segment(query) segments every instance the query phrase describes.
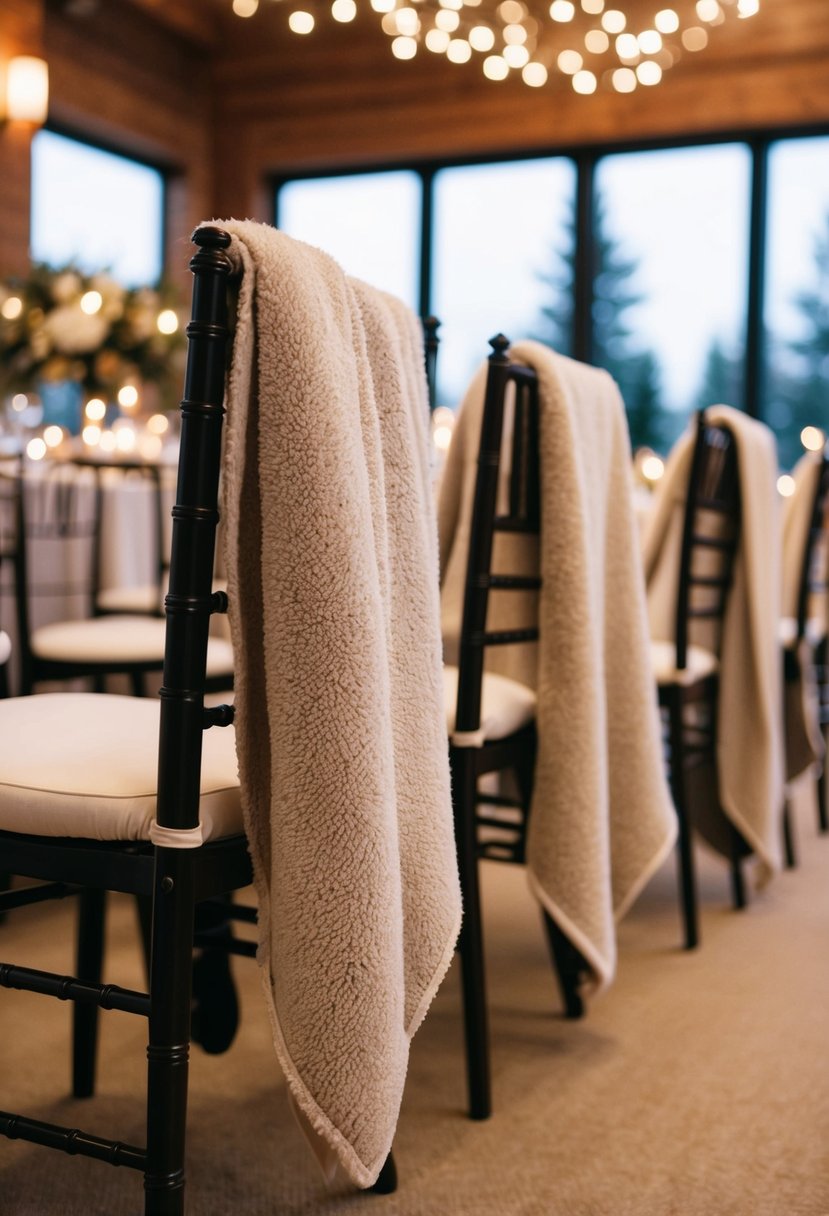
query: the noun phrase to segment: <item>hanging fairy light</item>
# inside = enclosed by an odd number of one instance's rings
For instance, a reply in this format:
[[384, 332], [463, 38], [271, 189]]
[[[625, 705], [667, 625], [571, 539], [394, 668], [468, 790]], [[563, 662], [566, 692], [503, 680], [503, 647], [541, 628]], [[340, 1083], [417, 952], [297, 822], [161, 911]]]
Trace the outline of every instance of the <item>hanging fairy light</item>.
[[[567, 78], [574, 92], [588, 96], [602, 87], [623, 94], [660, 84], [664, 73], [685, 55], [693, 55], [707, 48], [712, 30], [730, 18], [750, 18], [759, 11], [761, 0], [679, 0], [655, 12], [648, 7], [645, 24], [631, 15], [628, 0], [362, 0], [363, 5], [381, 17], [381, 29], [390, 38], [392, 55], [401, 60], [413, 59], [421, 52], [444, 56], [456, 65], [477, 62], [486, 78], [497, 81], [518, 77], [530, 88], [541, 88], [554, 76]], [[297, 34], [310, 34], [326, 10], [337, 23], [351, 22], [358, 14], [357, 0], [306, 0], [302, 10], [280, 0], [280, 6], [288, 11], [288, 27]], [[231, 0], [236, 15], [249, 18], [269, 5], [256, 0]]]

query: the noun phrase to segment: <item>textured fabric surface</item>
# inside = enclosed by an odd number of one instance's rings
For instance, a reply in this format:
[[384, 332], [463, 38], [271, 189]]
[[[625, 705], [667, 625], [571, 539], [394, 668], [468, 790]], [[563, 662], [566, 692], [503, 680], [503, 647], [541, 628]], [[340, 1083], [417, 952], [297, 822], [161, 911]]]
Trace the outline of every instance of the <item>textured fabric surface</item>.
[[[758, 856], [758, 880], [761, 884], [780, 868], [783, 800], [782, 659], [778, 640], [781, 592], [776, 444], [769, 427], [728, 406], [713, 406], [705, 412], [709, 421], [727, 427], [736, 441], [741, 501], [741, 532], [722, 635], [717, 746], [719, 804], [705, 797], [693, 808], [697, 825], [715, 847], [728, 843], [716, 820], [725, 812]], [[643, 539], [650, 625], [654, 639], [673, 640], [682, 526], [693, 448], [693, 427], [676, 442], [658, 487]]]
[[[797, 675], [785, 683], [785, 747], [787, 780], [794, 779], [807, 769], [822, 763], [825, 748], [819, 721], [819, 705], [814, 666], [813, 646], [826, 632], [826, 600], [820, 606], [820, 616], [807, 622], [807, 636], [797, 643]], [[812, 510], [822, 466], [822, 453], [806, 452], [793, 471], [794, 493], [784, 501], [782, 529], [783, 619], [781, 638], [783, 645], [791, 647], [794, 643], [802, 567], [810, 530]], [[786, 631], [793, 621], [791, 640], [786, 641]]]
[[[537, 369], [540, 389], [540, 455], [542, 490], [542, 540], [540, 558], [535, 543], [510, 534], [497, 537], [493, 569], [511, 573], [542, 571], [543, 587], [538, 604], [540, 640], [536, 647], [500, 647], [486, 656], [493, 669], [533, 686], [537, 693], [538, 752], [527, 851], [530, 882], [535, 894], [586, 958], [599, 988], [611, 982], [616, 963], [615, 923], [671, 848], [677, 827], [666, 784], [659, 734], [655, 684], [651, 673], [643, 578], [633, 503], [629, 441], [623, 405], [615, 384], [606, 373], [558, 355], [536, 342], [521, 342], [512, 348], [511, 357]], [[462, 405], [440, 490], [439, 517], [441, 548], [443, 626], [449, 654], [459, 630], [486, 369], [476, 375]], [[493, 597], [492, 629], [519, 627], [529, 622], [535, 599], [512, 593]]]
[[[156, 698], [80, 693], [48, 693], [0, 701], [0, 829], [51, 836], [84, 837], [101, 840], [148, 840], [156, 809], [160, 702]], [[203, 744], [200, 813], [202, 838], [206, 840], [243, 831], [233, 729], [206, 731]]]
[[361, 1187], [373, 1183], [391, 1146], [405, 1079], [409, 1042], [451, 960], [460, 916], [442, 699], [436, 533], [429, 477], [428, 410], [419, 323], [403, 305], [345, 276], [331, 258], [264, 225], [231, 221], [232, 256], [243, 270], [229, 387], [223, 511], [231, 628], [236, 665], [236, 732], [245, 816], [260, 902], [260, 959], [277, 1050], [305, 1128], [327, 1175], [341, 1169]]
[[[474, 1122], [466, 1116], [458, 963], [454, 964], [412, 1046], [408, 1078], [395, 1144], [400, 1188], [390, 1197], [325, 1187], [289, 1111], [253, 962], [232, 960], [243, 1017], [236, 1040], [223, 1056], [191, 1049], [187, 1152], [187, 1216], [825, 1216], [829, 1210], [829, 957], [829, 837], [817, 835], [814, 804], [796, 798], [793, 809], [800, 861], [739, 914], [732, 910], [722, 863], [700, 846], [697, 859], [703, 946], [694, 952], [681, 950], [674, 859], [667, 860], [619, 927], [619, 967], [615, 984], [581, 1021], [564, 1020], [538, 912], [519, 866], [482, 864], [495, 1113], [489, 1121]], [[102, 1015], [97, 1093], [93, 1099], [69, 1099], [69, 1012], [64, 1002], [2, 989], [0, 996], [0, 1090], [3, 1108], [142, 1144], [146, 1033], [144, 1020], [114, 1012]], [[137, 1172], [0, 1137], [0, 1208], [5, 1216], [136, 1216], [142, 1209], [142, 1184]], [[0, 928], [4, 958], [65, 974], [72, 966], [75, 907], [67, 900], [10, 914]], [[139, 990], [146, 983], [133, 899], [117, 895], [111, 902], [105, 980]]]

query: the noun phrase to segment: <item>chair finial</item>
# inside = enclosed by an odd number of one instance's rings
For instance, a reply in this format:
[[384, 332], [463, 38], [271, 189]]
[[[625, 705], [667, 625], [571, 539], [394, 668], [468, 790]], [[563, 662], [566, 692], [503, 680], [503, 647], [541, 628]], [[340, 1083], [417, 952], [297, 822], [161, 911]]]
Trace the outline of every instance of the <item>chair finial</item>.
[[492, 360], [507, 361], [507, 352], [510, 346], [510, 341], [503, 333], [499, 333], [491, 338], [489, 344], [492, 348], [493, 354], [488, 357]]

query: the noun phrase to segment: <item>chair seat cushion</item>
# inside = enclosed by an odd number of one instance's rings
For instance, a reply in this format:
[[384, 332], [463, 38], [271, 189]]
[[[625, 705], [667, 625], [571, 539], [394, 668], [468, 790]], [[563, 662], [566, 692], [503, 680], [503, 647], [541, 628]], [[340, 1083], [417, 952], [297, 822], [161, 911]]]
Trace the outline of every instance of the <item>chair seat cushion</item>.
[[[780, 619], [778, 627], [778, 636], [780, 643], [784, 649], [791, 649], [797, 641], [797, 620], [793, 617], [785, 617]], [[826, 635], [826, 624], [820, 618], [812, 618], [806, 622], [805, 636], [810, 645], [814, 647], [818, 645]]]
[[[163, 618], [137, 615], [117, 615], [55, 623], [34, 631], [31, 642], [33, 653], [39, 658], [53, 661], [78, 663], [163, 662], [167, 622]], [[207, 674], [212, 676], [233, 672], [232, 648], [226, 639], [210, 637], [208, 645]]]
[[[0, 829], [34, 835], [77, 837], [101, 840], [149, 840], [150, 824], [156, 813], [157, 768], [160, 703], [157, 699], [87, 693], [52, 693], [0, 700]], [[200, 814], [204, 840], [235, 834], [243, 831], [234, 731], [233, 727], [213, 728], [204, 732]]]
[[[497, 674], [485, 673], [483, 681], [480, 721], [480, 727], [473, 745], [507, 737], [533, 720], [536, 712], [536, 696], [533, 690], [517, 681]], [[446, 665], [443, 670], [444, 684], [444, 700], [448, 733], [450, 737], [454, 734], [458, 688], [458, 668]]]
[[719, 663], [716, 655], [702, 647], [694, 646], [687, 647], [686, 667], [680, 670], [676, 665], [676, 647], [674, 642], [651, 641], [650, 646], [652, 668], [658, 686], [678, 685], [689, 686], [717, 671]]
[[96, 598], [98, 606], [102, 611], [123, 613], [149, 614], [163, 611], [163, 596], [156, 583], [142, 586], [117, 586], [100, 590]]

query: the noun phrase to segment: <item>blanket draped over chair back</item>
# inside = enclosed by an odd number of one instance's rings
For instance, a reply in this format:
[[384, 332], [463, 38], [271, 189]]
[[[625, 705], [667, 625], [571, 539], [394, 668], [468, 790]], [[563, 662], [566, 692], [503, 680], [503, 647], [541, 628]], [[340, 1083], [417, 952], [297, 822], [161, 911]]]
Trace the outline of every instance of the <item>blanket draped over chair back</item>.
[[[812, 623], [811, 612], [807, 618], [807, 636], [799, 642], [797, 657], [797, 675], [785, 682], [786, 780], [794, 780], [805, 771], [822, 763], [825, 749], [819, 722], [818, 690], [811, 647], [815, 639], [810, 637]], [[822, 473], [822, 453], [806, 452], [793, 470], [794, 492], [784, 502], [782, 529], [782, 583], [783, 597], [782, 614], [785, 621], [795, 623], [797, 619], [802, 568], [812, 520], [812, 512], [819, 479]], [[819, 637], [826, 631], [826, 604], [824, 595], [818, 606], [811, 602], [808, 607], [817, 612], [816, 621]]]
[[243, 806], [259, 901], [260, 962], [277, 1050], [300, 1121], [330, 1179], [341, 1168], [359, 1186], [371, 1185], [389, 1152], [401, 1101], [410, 1042], [452, 958], [460, 917], [442, 696], [436, 528], [431, 495], [426, 384], [419, 322], [400, 302], [346, 276], [330, 257], [264, 225], [218, 221], [233, 236], [230, 255], [243, 270], [228, 391], [223, 517], [235, 671], [236, 734]]
[[[776, 444], [770, 428], [731, 407], [717, 405], [706, 410], [707, 421], [727, 427], [736, 441], [741, 504], [740, 540], [734, 564], [733, 585], [726, 610], [721, 647], [717, 747], [719, 797], [701, 799], [693, 808], [694, 822], [711, 845], [727, 853], [728, 838], [722, 833], [722, 812], [730, 819], [758, 857], [758, 882], [763, 883], [781, 864], [781, 817], [783, 808], [782, 663], [778, 633], [781, 596]], [[690, 430], [674, 445], [646, 525], [643, 541], [651, 630], [654, 638], [673, 642], [681, 533], [694, 439]]]
[[[541, 499], [541, 546], [510, 534], [497, 534], [493, 569], [528, 574], [540, 565], [543, 583], [537, 607], [541, 638], [533, 651], [507, 646], [487, 651], [487, 667], [531, 685], [537, 689], [538, 752], [528, 834], [527, 863], [532, 890], [589, 963], [597, 987], [608, 985], [616, 969], [615, 919], [620, 918], [669, 851], [676, 834], [675, 816], [664, 773], [655, 687], [650, 668], [643, 574], [634, 511], [629, 438], [623, 404], [616, 385], [606, 373], [558, 355], [539, 343], [527, 341], [512, 346], [511, 358], [535, 368], [539, 379]], [[486, 367], [474, 379], [463, 402], [441, 485], [439, 511], [442, 582], [442, 621], [448, 658], [459, 632]], [[527, 626], [536, 607], [530, 595], [512, 592], [491, 597], [490, 629]]]

